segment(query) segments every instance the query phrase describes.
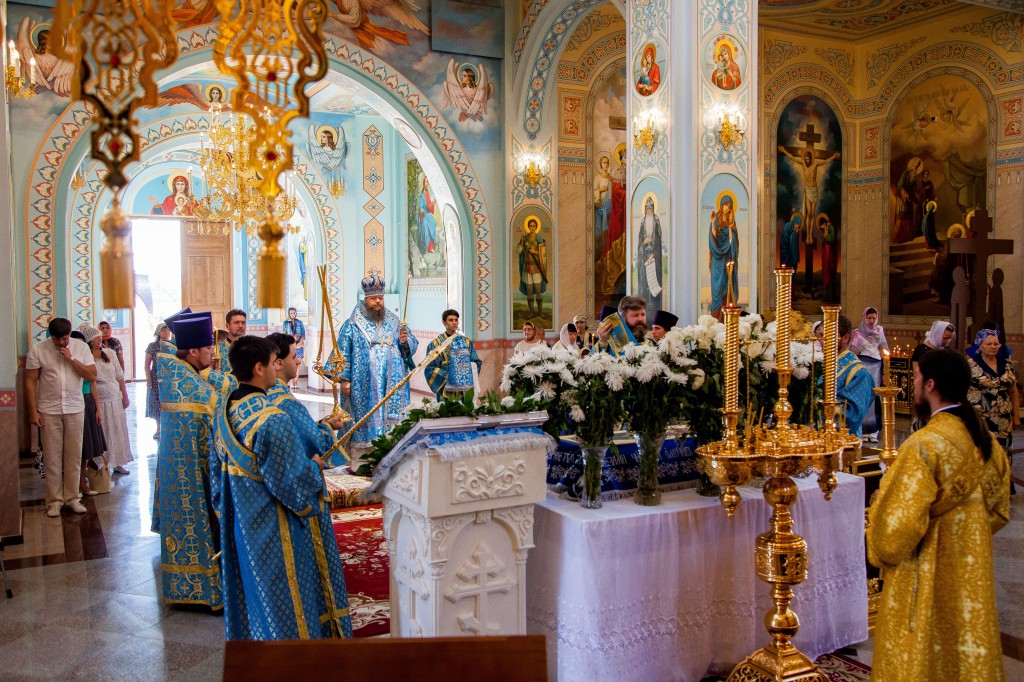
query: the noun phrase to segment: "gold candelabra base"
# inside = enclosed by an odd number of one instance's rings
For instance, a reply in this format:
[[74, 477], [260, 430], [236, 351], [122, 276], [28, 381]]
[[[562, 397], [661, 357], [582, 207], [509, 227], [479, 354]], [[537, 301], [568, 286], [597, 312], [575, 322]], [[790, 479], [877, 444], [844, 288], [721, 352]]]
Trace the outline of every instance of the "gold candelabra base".
[[873, 388], [875, 394], [879, 396], [882, 408], [882, 438], [880, 458], [887, 468], [892, 466], [895, 461], [898, 452], [895, 443], [895, 416], [896, 398], [902, 389], [892, 385]]

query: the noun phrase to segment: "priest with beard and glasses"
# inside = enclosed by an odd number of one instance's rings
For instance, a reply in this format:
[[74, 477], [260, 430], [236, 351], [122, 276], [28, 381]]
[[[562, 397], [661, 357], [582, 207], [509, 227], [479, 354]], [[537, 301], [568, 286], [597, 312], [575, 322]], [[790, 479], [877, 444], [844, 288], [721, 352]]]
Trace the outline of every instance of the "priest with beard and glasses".
[[596, 332], [599, 340], [598, 349], [616, 355], [625, 347], [629, 345], [645, 345], [648, 333], [647, 318], [647, 300], [641, 297], [627, 295], [620, 300], [617, 311], [610, 309], [602, 311], [602, 321]]
[[1009, 522], [1010, 469], [1007, 457], [967, 398], [972, 376], [966, 359], [952, 351], [941, 348], [922, 354], [914, 368], [915, 411], [928, 423], [904, 441], [893, 464], [883, 476], [877, 496], [870, 507], [866, 535], [869, 561], [886, 572], [875, 632], [872, 680], [1000, 680], [1004, 679], [1002, 648], [996, 600], [992, 535]]
[[[416, 366], [412, 359], [418, 347], [418, 341], [399, 320], [395, 314], [384, 307], [385, 282], [377, 274], [364, 277], [361, 283], [365, 299], [357, 303], [350, 317], [342, 326], [337, 345], [346, 362], [341, 377], [340, 390], [350, 403], [349, 411], [354, 421], [360, 420]], [[366, 423], [352, 435], [350, 451], [354, 458], [369, 451], [373, 440], [384, 433], [390, 424], [400, 421], [410, 401], [410, 390], [407, 383], [379, 409], [371, 415]]]
[[211, 499], [218, 512], [222, 545], [221, 567], [224, 578], [225, 631], [227, 640], [272, 640], [352, 637], [352, 627], [343, 570], [331, 521], [330, 508], [321, 471], [323, 463], [318, 454], [309, 457], [293, 418], [274, 405], [267, 393], [277, 382], [275, 346], [270, 340], [246, 335], [232, 342], [229, 361], [240, 386], [217, 411], [215, 456], [211, 458]]

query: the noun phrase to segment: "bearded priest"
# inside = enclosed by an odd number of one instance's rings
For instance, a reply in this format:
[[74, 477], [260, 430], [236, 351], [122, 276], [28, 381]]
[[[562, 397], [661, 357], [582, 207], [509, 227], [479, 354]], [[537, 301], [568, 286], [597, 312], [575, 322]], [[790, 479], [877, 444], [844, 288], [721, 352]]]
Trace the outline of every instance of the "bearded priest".
[[[385, 281], [377, 275], [369, 275], [361, 281], [365, 299], [357, 303], [350, 317], [343, 325], [339, 335], [338, 347], [347, 362], [342, 372], [340, 390], [349, 400], [352, 419], [358, 421], [369, 413], [371, 409], [415, 367], [413, 357], [418, 347], [418, 341], [399, 320], [396, 315], [384, 306]], [[371, 450], [371, 441], [384, 433], [388, 425], [401, 420], [410, 400], [410, 390], [407, 383], [368, 419], [367, 423], [352, 435], [350, 450], [353, 459]]]

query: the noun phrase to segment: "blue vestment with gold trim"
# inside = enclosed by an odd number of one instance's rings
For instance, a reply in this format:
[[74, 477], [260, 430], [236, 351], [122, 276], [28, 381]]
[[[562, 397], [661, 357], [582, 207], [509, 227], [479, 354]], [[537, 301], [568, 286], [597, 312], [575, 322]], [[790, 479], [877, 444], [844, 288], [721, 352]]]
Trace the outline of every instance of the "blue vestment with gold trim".
[[[424, 373], [428, 384], [439, 400], [444, 393], [459, 394], [474, 388], [472, 365], [476, 363], [478, 372], [482, 364], [471, 339], [459, 333], [446, 350], [425, 366]], [[442, 333], [430, 342], [427, 348], [428, 355], [448, 338], [446, 333]]]
[[192, 366], [172, 355], [161, 353], [158, 357], [158, 383], [161, 402], [161, 436], [159, 445], [154, 502], [154, 517], [161, 536], [162, 589], [164, 602], [172, 603], [205, 604], [216, 610], [222, 608], [222, 590], [219, 564], [214, 557], [219, 549], [218, 528], [213, 516], [210, 500], [209, 458], [212, 445], [214, 412], [221, 396]]
[[249, 639], [268, 640], [351, 637], [352, 629], [343, 570], [332, 526], [328, 500], [319, 466], [308, 458], [293, 420], [260, 391], [220, 407], [216, 423], [216, 451], [211, 463], [219, 469], [212, 492], [221, 528], [222, 546], [221, 564], [224, 577], [225, 628], [227, 640]]
[[220, 363], [219, 370], [227, 374], [231, 374], [231, 366], [229, 358], [230, 342], [226, 339], [222, 339], [215, 345], [216, 352], [219, 358]]
[[874, 380], [857, 357], [848, 350], [840, 354], [837, 360], [837, 402], [844, 411], [846, 428], [853, 434], [862, 437], [862, 424], [868, 410], [873, 408], [874, 398]]
[[[341, 380], [351, 381], [350, 410], [353, 420], [359, 420], [391, 390], [415, 365], [411, 359], [418, 347], [418, 340], [410, 333], [407, 344], [399, 344], [398, 336], [401, 325], [396, 315], [387, 309], [382, 323], [375, 323], [368, 317], [364, 301], [359, 301], [339, 333], [338, 346], [346, 361]], [[364, 447], [387, 430], [388, 425], [402, 419], [410, 398], [410, 390], [407, 383], [359, 429], [354, 433], [351, 442], [353, 446]]]
[[[307, 408], [295, 398], [284, 381], [278, 379], [275, 385], [267, 391], [267, 396], [275, 406], [291, 417], [305, 447], [305, 452], [307, 456], [321, 455], [331, 449], [335, 442], [335, 438], [333, 430], [329, 425], [321, 422], [314, 421]], [[325, 462], [330, 469], [348, 462], [339, 450], [334, 450]]]

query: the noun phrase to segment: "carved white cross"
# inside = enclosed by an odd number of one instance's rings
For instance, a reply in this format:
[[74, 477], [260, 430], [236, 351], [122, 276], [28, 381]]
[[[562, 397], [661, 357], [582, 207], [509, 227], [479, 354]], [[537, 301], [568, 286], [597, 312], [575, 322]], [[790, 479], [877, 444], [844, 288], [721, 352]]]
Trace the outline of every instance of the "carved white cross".
[[500, 625], [489, 617], [489, 595], [494, 594], [508, 594], [513, 584], [507, 573], [505, 565], [491, 551], [485, 543], [479, 543], [470, 558], [455, 574], [463, 583], [450, 586], [445, 593], [445, 598], [454, 603], [469, 598], [474, 600], [473, 612], [461, 614], [458, 619], [463, 630], [479, 634], [500, 632]]

